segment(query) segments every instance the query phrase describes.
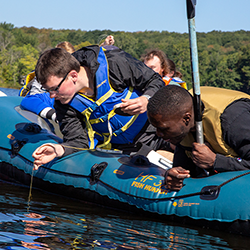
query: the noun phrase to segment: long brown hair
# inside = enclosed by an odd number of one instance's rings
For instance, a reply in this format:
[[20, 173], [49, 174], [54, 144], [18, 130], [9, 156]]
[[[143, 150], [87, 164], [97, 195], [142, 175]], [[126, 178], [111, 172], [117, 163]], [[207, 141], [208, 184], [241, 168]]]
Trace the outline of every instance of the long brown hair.
[[171, 59], [167, 58], [166, 54], [162, 51], [158, 49], [154, 49], [149, 51], [144, 55], [143, 55], [141, 59], [144, 63], [150, 60], [155, 56], [159, 58], [161, 65], [162, 70], [163, 68], [163, 76], [168, 75], [166, 74], [171, 74], [172, 71], [174, 73], [170, 76], [173, 77], [177, 77], [181, 78], [182, 76], [182, 74], [178, 71], [176, 71], [176, 67], [174, 62]]

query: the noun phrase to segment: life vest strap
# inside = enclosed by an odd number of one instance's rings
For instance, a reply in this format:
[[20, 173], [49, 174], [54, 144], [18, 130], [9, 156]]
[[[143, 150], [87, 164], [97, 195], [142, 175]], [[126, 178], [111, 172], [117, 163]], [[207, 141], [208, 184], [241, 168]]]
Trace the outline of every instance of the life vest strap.
[[[102, 105], [102, 104], [105, 105], [105, 101], [106, 101], [113, 95], [115, 91], [109, 83], [110, 88], [107, 92], [103, 93], [103, 95], [97, 93], [98, 99], [96, 101], [90, 100], [90, 105], [86, 106], [85, 105], [85, 110], [81, 112], [84, 118], [84, 122], [85, 122], [90, 144], [89, 148], [94, 150], [95, 146], [95, 134], [98, 134], [94, 130], [92, 126], [92, 124], [105, 123], [103, 122], [107, 123], [108, 131], [108, 133], [104, 134], [105, 133], [101, 133], [101, 137], [103, 137], [103, 143], [97, 147], [102, 148], [104, 147], [107, 148], [111, 148], [111, 143], [110, 143], [113, 135], [114, 135], [110, 120], [116, 115], [115, 110], [107, 111], [108, 114], [106, 114], [101, 117], [90, 119], [92, 113], [96, 111], [96, 109]], [[116, 136], [124, 131], [129, 128], [136, 119], [139, 116], [137, 115], [131, 118], [122, 128], [117, 129], [117, 131], [115, 131]], [[133, 87], [130, 86], [127, 91], [127, 93], [123, 95], [125, 100], [126, 99], [130, 99], [132, 95], [133, 91]], [[106, 79], [103, 78], [98, 80], [102, 80], [100, 84], [97, 86], [97, 90], [102, 85], [108, 82], [109, 80], [108, 73], [108, 69], [104, 69], [107, 71]], [[77, 93], [83, 97], [89, 99], [84, 95], [80, 93]], [[117, 102], [113, 104], [115, 105]]]
[[[104, 138], [104, 143], [100, 145], [96, 146], [99, 148], [101, 148], [105, 147], [110, 144], [110, 143], [112, 136], [117, 136], [128, 129], [133, 123], [137, 118], [140, 115], [136, 114], [138, 115], [135, 115], [121, 128], [113, 132], [112, 133], [112, 129], [109, 122], [108, 123], [110, 128], [109, 129], [109, 133], [102, 133], [102, 134]], [[113, 110], [109, 113], [112, 115], [111, 113], [115, 111]]]
[[111, 89], [106, 93], [106, 94], [99, 98], [96, 102], [97, 105], [99, 106], [103, 103], [112, 95], [114, 91]]
[[[110, 123], [110, 119], [114, 116], [116, 115], [115, 110], [114, 108], [108, 115], [108, 122], [107, 120], [109, 133], [110, 134], [106, 133], [102, 133], [104, 138], [104, 143], [103, 143], [100, 145], [98, 145], [98, 149], [99, 148], [105, 147], [110, 144], [111, 139], [113, 135], [117, 136], [119, 134], [123, 132], [131, 126], [134, 121], [135, 121], [138, 116], [139, 115], [134, 115], [123, 127], [113, 133], [112, 128]], [[131, 87], [129, 87], [129, 90], [125, 98], [125, 99], [129, 99], [131, 97], [133, 90], [133, 88]]]
[[90, 143], [89, 149], [94, 149], [95, 146], [94, 139], [95, 132], [92, 127], [89, 121], [89, 118], [92, 112], [88, 109], [87, 108], [84, 112], [84, 119], [86, 126], [86, 128], [87, 130]]

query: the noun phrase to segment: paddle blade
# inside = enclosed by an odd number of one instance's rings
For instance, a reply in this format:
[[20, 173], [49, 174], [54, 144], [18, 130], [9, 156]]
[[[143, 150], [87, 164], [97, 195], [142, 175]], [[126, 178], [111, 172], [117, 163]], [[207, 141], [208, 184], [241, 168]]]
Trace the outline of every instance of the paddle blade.
[[188, 19], [191, 19], [195, 17], [195, 10], [196, 0], [189, 0], [185, 1], [187, 2], [187, 15]]

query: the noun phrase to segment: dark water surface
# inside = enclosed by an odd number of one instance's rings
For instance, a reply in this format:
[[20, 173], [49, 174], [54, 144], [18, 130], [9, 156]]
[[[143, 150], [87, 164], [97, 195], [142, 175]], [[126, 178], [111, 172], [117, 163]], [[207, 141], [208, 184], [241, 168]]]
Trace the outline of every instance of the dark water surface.
[[249, 239], [244, 237], [232, 235], [206, 229], [186, 227], [173, 223], [150, 220], [139, 215], [131, 215], [116, 211], [103, 208], [93, 205], [79, 202], [50, 194], [34, 189], [32, 191], [32, 199], [28, 205], [28, 200], [29, 188], [15, 185], [4, 182], [0, 182], [0, 249], [111, 249], [249, 249]]
[[[196, 227], [183, 226], [181, 224], [142, 217], [141, 215], [133, 215], [88, 204], [83, 203], [46, 193], [32, 188], [32, 198], [28, 204], [29, 191], [29, 187], [14, 185], [6, 182], [0, 181], [0, 249], [112, 249], [222, 249], [250, 249], [250, 238], [229, 234], [218, 231]], [[0, 88], [0, 90], [4, 92], [8, 95], [17, 95], [18, 90], [11, 90]]]

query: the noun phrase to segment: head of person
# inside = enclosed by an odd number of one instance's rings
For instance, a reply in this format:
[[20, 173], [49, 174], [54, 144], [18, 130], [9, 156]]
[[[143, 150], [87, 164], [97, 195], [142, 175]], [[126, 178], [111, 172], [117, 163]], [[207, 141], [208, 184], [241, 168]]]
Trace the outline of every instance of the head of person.
[[160, 50], [154, 49], [155, 50], [151, 50], [142, 57], [142, 61], [150, 68], [154, 70], [154, 71], [158, 73], [162, 76], [165, 76], [166, 74], [167, 65], [166, 64], [167, 58], [164, 52]]
[[142, 57], [142, 61], [150, 68], [154, 70], [155, 72], [159, 73], [162, 77], [167, 76], [172, 78], [173, 77], [177, 77], [181, 78], [182, 76], [180, 72], [176, 71], [176, 67], [174, 62], [168, 58], [167, 58], [166, 54], [162, 51], [157, 49], [153, 49], [155, 50], [151, 50], [146, 54]]
[[64, 49], [68, 52], [72, 54], [74, 51], [75, 53], [75, 49], [74, 47], [70, 42], [66, 41], [59, 43], [54, 47], [56, 48], [60, 48]]
[[42, 86], [42, 88], [50, 93], [51, 98], [55, 97], [55, 99], [60, 99], [61, 103], [66, 103], [70, 101], [74, 95], [76, 91], [75, 91], [78, 74], [80, 71], [80, 64], [78, 60], [68, 52], [64, 49], [60, 48], [55, 48], [46, 51], [40, 56], [37, 62], [35, 69], [35, 73], [38, 80]]
[[155, 93], [153, 97], [150, 98], [147, 108], [147, 114], [150, 122], [157, 130], [157, 135], [167, 141], [175, 145], [181, 142], [190, 131], [195, 131], [195, 126], [193, 104], [193, 99], [189, 92], [183, 88], [175, 85], [167, 85], [162, 88]]

